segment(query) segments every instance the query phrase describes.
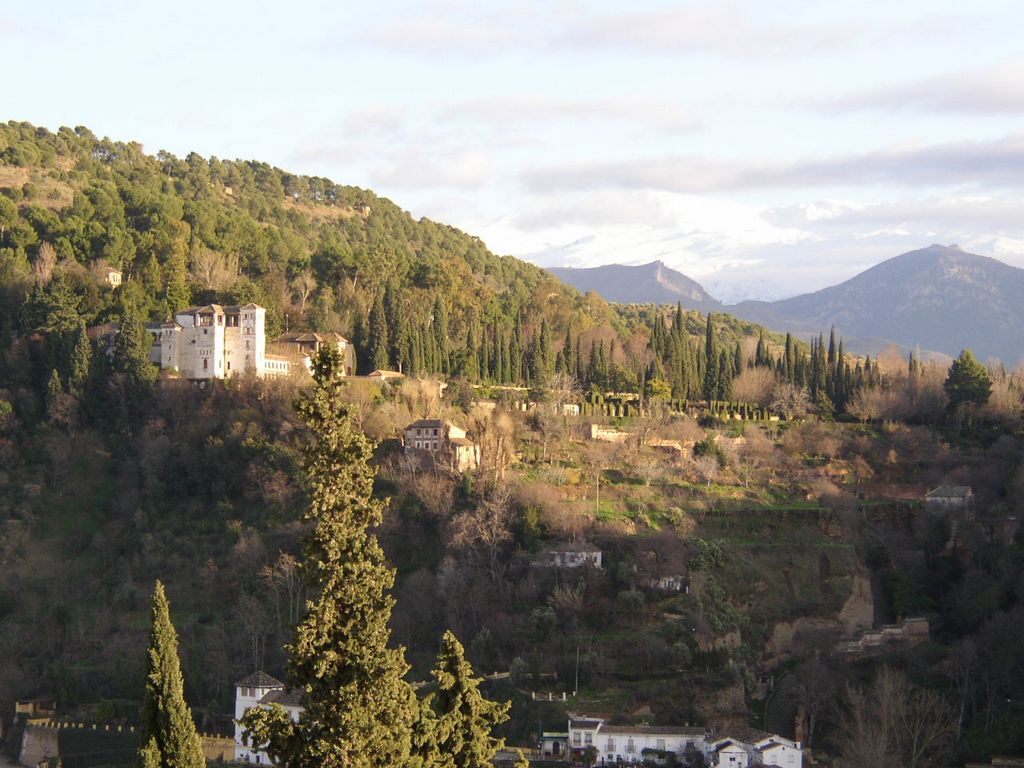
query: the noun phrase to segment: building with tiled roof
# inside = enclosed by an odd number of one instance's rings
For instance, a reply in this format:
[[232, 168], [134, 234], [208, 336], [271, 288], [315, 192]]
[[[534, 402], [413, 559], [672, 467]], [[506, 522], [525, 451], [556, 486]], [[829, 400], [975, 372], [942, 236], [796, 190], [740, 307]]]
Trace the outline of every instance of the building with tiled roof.
[[222, 306], [217, 304], [187, 307], [178, 311], [173, 322], [148, 325], [147, 328], [154, 338], [150, 359], [164, 370], [173, 371], [188, 379], [201, 380], [222, 379], [252, 371], [259, 377], [288, 375], [290, 368], [288, 360], [280, 356], [266, 354], [265, 309], [253, 303], [243, 305]]
[[403, 435], [403, 443], [405, 455], [415, 461], [429, 461], [459, 472], [475, 469], [479, 465], [480, 452], [478, 447], [466, 437], [466, 431], [451, 422], [438, 419], [422, 419], [409, 424], [405, 429]]
[[262, 671], [258, 671], [236, 682], [234, 750], [234, 760], [262, 764], [271, 763], [267, 753], [248, 740], [239, 722], [246, 712], [255, 707], [270, 707], [276, 705], [284, 707], [294, 721], [298, 721], [303, 711], [301, 704], [301, 691], [287, 688], [284, 683]]

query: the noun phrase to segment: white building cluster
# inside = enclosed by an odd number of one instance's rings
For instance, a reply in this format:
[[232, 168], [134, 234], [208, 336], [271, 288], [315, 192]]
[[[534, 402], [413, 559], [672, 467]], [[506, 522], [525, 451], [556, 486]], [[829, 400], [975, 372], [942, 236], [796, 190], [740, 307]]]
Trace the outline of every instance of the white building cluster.
[[[700, 754], [706, 764], [726, 768], [750, 768], [754, 766], [775, 766], [779, 768], [803, 768], [803, 752], [801, 743], [776, 735], [764, 733], [750, 733], [740, 737], [726, 735], [717, 737], [712, 730], [704, 727], [691, 727], [636, 725], [614, 725], [601, 718], [570, 716], [565, 753], [581, 759], [589, 749], [595, 751], [597, 765], [644, 763], [684, 765], [692, 764]], [[561, 750], [560, 746], [544, 743], [543, 750], [549, 754]]]
[[239, 306], [224, 306], [213, 304], [200, 307], [188, 307], [177, 312], [174, 321], [148, 327], [155, 338], [150, 359], [164, 370], [176, 371], [186, 378], [197, 380], [221, 379], [251, 371], [261, 377], [289, 374], [289, 363], [285, 358], [266, 354], [265, 308], [252, 303]]
[[354, 348], [348, 340], [338, 334], [296, 333], [282, 335], [268, 345], [266, 334], [266, 309], [256, 303], [235, 306], [213, 304], [185, 308], [176, 313], [174, 321], [147, 326], [154, 339], [149, 358], [162, 369], [192, 380], [223, 379], [249, 372], [261, 377], [285, 376], [302, 371], [311, 371], [311, 356], [322, 347], [328, 345], [334, 346], [342, 354], [344, 375], [351, 376], [355, 371]]

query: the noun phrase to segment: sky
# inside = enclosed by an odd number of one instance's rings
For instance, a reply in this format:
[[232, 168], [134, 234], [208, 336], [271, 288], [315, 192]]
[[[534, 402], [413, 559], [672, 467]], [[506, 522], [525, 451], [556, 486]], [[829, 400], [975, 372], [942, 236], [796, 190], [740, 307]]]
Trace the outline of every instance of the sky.
[[456, 226], [483, 239], [492, 250], [548, 266], [640, 264], [658, 259], [701, 282], [717, 299], [780, 298], [832, 285], [892, 256], [934, 243], [951, 244], [1024, 268], [1024, 5], [1017, 0], [895, 0], [624, 2], [461, 2], [191, 2], [79, 2], [19, 3], [0, 0], [0, 58], [6, 75], [0, 119], [26, 121], [49, 128], [83, 125], [114, 140], [140, 141], [147, 151], [262, 160], [282, 168], [371, 189], [413, 214]]

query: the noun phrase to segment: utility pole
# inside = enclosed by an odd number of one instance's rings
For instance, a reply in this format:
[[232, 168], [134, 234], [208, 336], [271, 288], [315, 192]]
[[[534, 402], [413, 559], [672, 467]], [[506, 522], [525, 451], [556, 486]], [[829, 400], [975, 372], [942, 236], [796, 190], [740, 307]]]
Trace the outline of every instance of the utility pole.
[[577, 646], [576, 653], [575, 681], [573, 697], [574, 696], [575, 698], [578, 694], [579, 672], [579, 659], [580, 653], [579, 646]]

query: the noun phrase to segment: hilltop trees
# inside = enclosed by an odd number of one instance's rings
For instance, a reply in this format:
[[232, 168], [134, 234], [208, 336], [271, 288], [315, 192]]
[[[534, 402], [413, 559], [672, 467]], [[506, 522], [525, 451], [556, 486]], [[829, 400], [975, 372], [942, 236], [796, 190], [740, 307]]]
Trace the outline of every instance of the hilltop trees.
[[949, 400], [949, 411], [954, 412], [962, 405], [984, 406], [988, 401], [992, 390], [992, 382], [987, 370], [974, 356], [971, 350], [965, 349], [951, 365], [943, 388]]
[[407, 669], [402, 649], [388, 647], [394, 571], [385, 562], [383, 551], [369, 529], [382, 521], [383, 504], [372, 498], [373, 471], [368, 465], [373, 445], [355, 429], [342, 396], [341, 357], [336, 350], [324, 348], [314, 360], [314, 388], [298, 400], [297, 409], [315, 438], [305, 462], [312, 492], [311, 506], [305, 516], [315, 527], [305, 549], [303, 569], [308, 585], [320, 593], [297, 628], [295, 641], [290, 647], [289, 682], [303, 692], [304, 717], [294, 724], [281, 709], [252, 709], [242, 721], [255, 743], [266, 744], [270, 756], [289, 765], [347, 766], [351, 768], [404, 765], [410, 754], [412, 730], [417, 713], [414, 692], [402, 678]]
[[182, 677], [177, 649], [177, 635], [170, 618], [168, 602], [161, 582], [157, 580], [152, 603], [152, 625], [146, 659], [146, 673], [145, 696], [141, 726], [140, 768], [204, 768], [206, 764], [201, 741], [184, 698]]

